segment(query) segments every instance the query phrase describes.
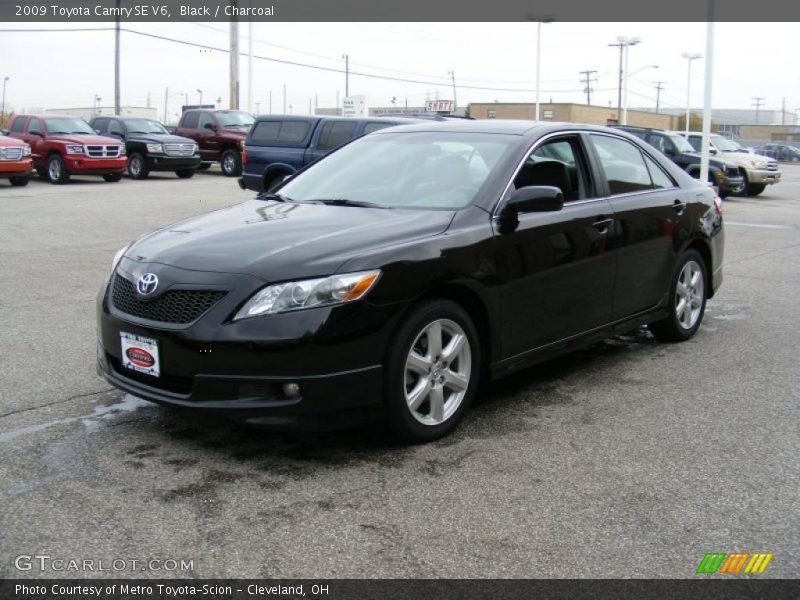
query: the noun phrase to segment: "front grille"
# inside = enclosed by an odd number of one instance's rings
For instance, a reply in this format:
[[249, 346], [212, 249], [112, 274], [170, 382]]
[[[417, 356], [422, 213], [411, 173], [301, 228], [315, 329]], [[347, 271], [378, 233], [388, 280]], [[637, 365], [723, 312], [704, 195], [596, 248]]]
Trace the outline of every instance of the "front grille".
[[726, 175], [729, 177], [739, 177], [740, 173], [739, 172], [739, 168], [735, 166], [729, 166], [727, 167], [726, 168]]
[[100, 145], [88, 145], [85, 147], [86, 155], [92, 158], [115, 158], [120, 156], [121, 149], [121, 145], [110, 145], [106, 146]]
[[0, 149], [0, 160], [4, 160], [11, 161], [19, 160], [22, 156], [23, 152], [23, 148], [15, 147], [8, 147]]
[[110, 354], [106, 354], [107, 360], [113, 371], [120, 376], [148, 386], [174, 393], [185, 395], [191, 393], [193, 388], [193, 378], [166, 374], [162, 372], [159, 377], [148, 375], [123, 367], [120, 360]]
[[151, 300], [142, 300], [136, 293], [133, 283], [116, 273], [114, 280], [112, 295], [112, 304], [117, 310], [132, 316], [158, 322], [177, 324], [188, 324], [198, 319], [224, 297], [227, 292], [212, 290], [171, 290]]
[[189, 157], [194, 155], [194, 144], [188, 143], [175, 143], [171, 144], [164, 144], [164, 150], [166, 155], [173, 156]]
[[778, 166], [777, 162], [770, 162], [769, 164], [768, 162], [767, 169], [769, 171], [778, 171]]

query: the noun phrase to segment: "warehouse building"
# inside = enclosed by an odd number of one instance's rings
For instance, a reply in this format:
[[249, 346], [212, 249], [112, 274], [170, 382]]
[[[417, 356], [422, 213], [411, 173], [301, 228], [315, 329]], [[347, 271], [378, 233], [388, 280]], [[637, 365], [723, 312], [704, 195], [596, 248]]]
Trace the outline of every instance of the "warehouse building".
[[[572, 103], [540, 103], [540, 120], [545, 121], [582, 123], [606, 126], [619, 124], [619, 118], [616, 107], [606, 107]], [[493, 103], [470, 103], [469, 108], [469, 116], [479, 119], [514, 119], [533, 120], [535, 116], [535, 103], [503, 103], [495, 102]], [[676, 129], [678, 120], [676, 116], [670, 115], [629, 109], [627, 115], [627, 125], [663, 129]]]

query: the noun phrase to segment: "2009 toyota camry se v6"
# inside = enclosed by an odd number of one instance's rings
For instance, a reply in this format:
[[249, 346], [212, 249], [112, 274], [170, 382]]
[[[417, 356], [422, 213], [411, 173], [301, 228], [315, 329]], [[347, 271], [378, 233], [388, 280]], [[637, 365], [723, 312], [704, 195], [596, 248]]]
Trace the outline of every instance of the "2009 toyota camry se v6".
[[693, 336], [702, 321], [705, 305], [722, 281], [723, 226], [720, 201], [712, 188], [693, 179], [652, 148], [625, 133], [601, 127], [509, 121], [421, 122], [375, 132], [344, 146], [254, 200], [177, 223], [141, 237], [114, 257], [111, 273], [98, 298], [98, 370], [110, 383], [135, 395], [160, 403], [209, 410], [252, 424], [318, 429], [384, 417], [406, 440], [433, 440], [453, 429], [469, 407], [479, 383], [645, 323], [660, 340], [681, 341]]

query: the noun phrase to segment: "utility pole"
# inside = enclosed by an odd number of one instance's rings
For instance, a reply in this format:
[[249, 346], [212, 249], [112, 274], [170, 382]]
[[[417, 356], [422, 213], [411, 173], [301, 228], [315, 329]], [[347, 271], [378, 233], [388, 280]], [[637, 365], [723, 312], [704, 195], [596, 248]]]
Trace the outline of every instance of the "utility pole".
[[781, 125], [785, 127], [786, 113], [786, 99], [784, 96], [782, 99]]
[[663, 81], [656, 81], [655, 86], [657, 95], [656, 96], [656, 103], [655, 112], [659, 114], [660, 106], [660, 96], [661, 92], [664, 88], [663, 84], [667, 82]]
[[312, 99], [313, 98], [309, 97], [308, 108], [308, 114], [310, 115], [314, 114], [312, 112]]
[[759, 123], [759, 118], [760, 108], [764, 103], [764, 97], [753, 97], [751, 105], [755, 106], [755, 124], [758, 125]]
[[4, 118], [5, 112], [5, 108], [6, 102], [5, 104], [6, 94], [6, 85], [10, 78], [9, 76], [5, 76], [3, 79], [2, 102], [0, 109], [0, 119]]
[[345, 54], [341, 56], [345, 61], [345, 97], [349, 97], [349, 54]]
[[169, 89], [170, 88], [166, 87], [165, 92], [164, 114], [164, 118], [163, 123], [166, 124], [167, 122], [168, 98], [169, 100]]
[[287, 98], [286, 85], [284, 82], [283, 87], [283, 114], [287, 114]]
[[[230, 40], [229, 63], [229, 106], [231, 110], [239, 110], [239, 31], [237, 18], [233, 17], [230, 23]], [[237, 0], [232, 0], [231, 5], [236, 9]]]
[[454, 113], [457, 109], [457, 102], [456, 87], [454, 71], [453, 72], [452, 70], [447, 73], [451, 76], [453, 92], [454, 108]]
[[272, 90], [270, 89], [268, 93], [268, 105], [269, 111], [268, 109], [268, 114], [272, 114]]
[[[252, 112], [253, 91], [253, 23], [251, 19], [248, 23], [248, 97], [247, 108], [248, 112]], [[252, 6], [252, 0], [250, 2], [250, 6]]]
[[610, 47], [619, 47], [619, 62], [618, 85], [617, 117], [617, 123], [621, 125], [622, 97], [623, 67], [623, 56], [625, 44], [621, 41], [607, 45]]
[[585, 84], [584, 92], [586, 93], [587, 97], [586, 105], [591, 105], [591, 90], [590, 83], [598, 80], [591, 77], [598, 72], [595, 70], [588, 70], [579, 72], [585, 78], [580, 81]]
[[115, 110], [115, 114], [120, 114], [121, 110], [120, 87], [120, 37], [121, 31], [120, 26], [121, 0], [116, 0], [116, 4], [117, 10], [115, 24]]

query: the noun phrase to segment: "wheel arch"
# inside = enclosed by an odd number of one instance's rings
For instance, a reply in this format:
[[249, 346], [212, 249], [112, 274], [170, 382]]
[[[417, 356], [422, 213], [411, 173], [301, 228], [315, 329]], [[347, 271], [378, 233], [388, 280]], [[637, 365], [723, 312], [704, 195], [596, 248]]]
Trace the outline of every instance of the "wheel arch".
[[683, 251], [694, 250], [700, 254], [705, 264], [705, 281], [704, 283], [708, 292], [708, 299], [714, 296], [714, 290], [712, 284], [712, 278], [713, 260], [709, 241], [702, 238], [695, 238], [687, 244]]

